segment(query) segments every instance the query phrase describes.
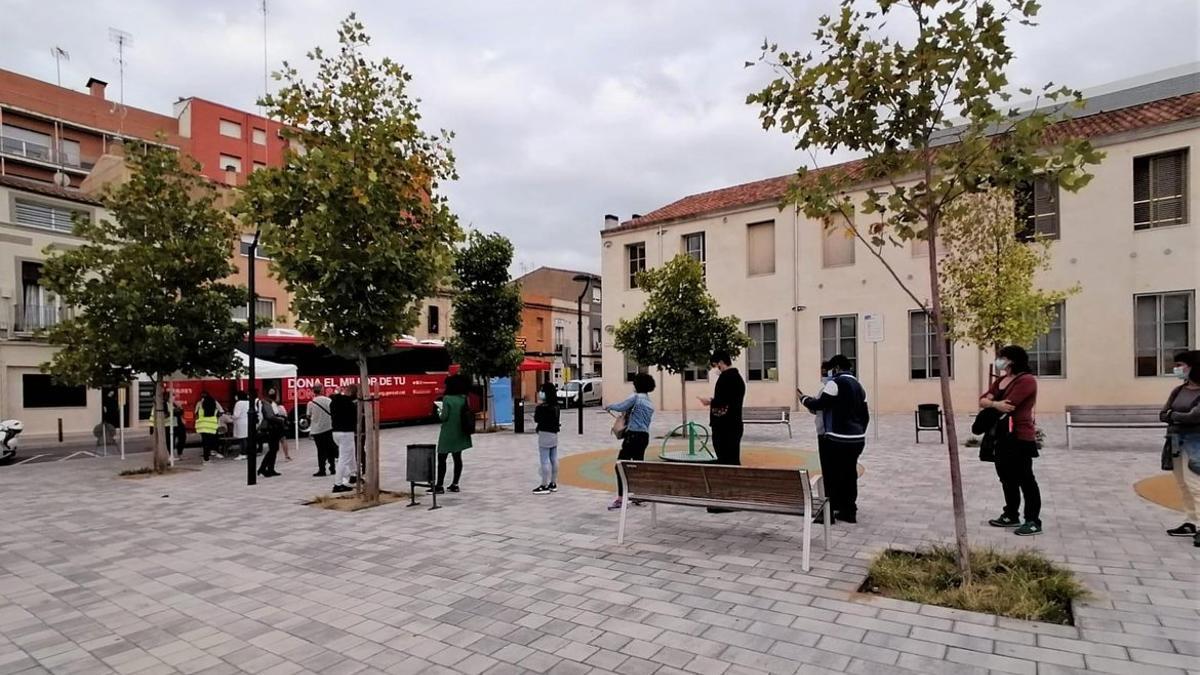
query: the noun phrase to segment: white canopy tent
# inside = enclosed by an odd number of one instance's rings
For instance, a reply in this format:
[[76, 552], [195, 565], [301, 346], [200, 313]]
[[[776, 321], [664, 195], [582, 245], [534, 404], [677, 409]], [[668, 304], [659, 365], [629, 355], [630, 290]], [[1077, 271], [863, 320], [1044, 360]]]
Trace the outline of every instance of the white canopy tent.
[[[295, 365], [277, 363], [260, 358], [255, 358], [255, 380], [272, 379], [291, 380], [293, 396], [294, 438], [298, 449], [300, 428], [299, 419], [298, 390], [298, 371]], [[176, 373], [165, 380], [164, 385], [168, 391], [173, 391], [173, 382], [177, 380], [198, 381], [210, 381], [232, 379], [223, 377], [210, 377], [190, 378], [180, 373]], [[249, 355], [240, 351], [235, 351], [239, 364], [235, 377], [240, 378], [248, 376], [249, 370]], [[139, 374], [139, 381], [149, 382], [150, 378], [144, 374]], [[172, 447], [170, 451], [172, 466], [174, 462], [174, 450]], [[173, 441], [173, 436], [169, 436], [169, 440]]]

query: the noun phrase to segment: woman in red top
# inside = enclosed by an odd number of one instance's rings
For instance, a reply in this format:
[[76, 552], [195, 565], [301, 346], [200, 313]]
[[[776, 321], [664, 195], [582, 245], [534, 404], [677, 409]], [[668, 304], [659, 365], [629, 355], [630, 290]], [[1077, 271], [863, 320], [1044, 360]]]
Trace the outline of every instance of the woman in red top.
[[[997, 527], [1016, 527], [1015, 534], [1023, 536], [1036, 535], [1043, 531], [1040, 516], [1041, 500], [1039, 487], [1033, 472], [1033, 458], [1038, 456], [1035, 421], [1033, 412], [1037, 396], [1037, 381], [1031, 371], [1027, 352], [1019, 346], [1011, 345], [999, 350], [994, 366], [999, 375], [979, 401], [980, 408], [994, 408], [1003, 414], [998, 424], [1009, 430], [1000, 436], [996, 451], [995, 468], [1004, 492], [1005, 505], [1002, 516], [989, 521], [990, 525]], [[1025, 501], [1024, 522], [1018, 520], [1022, 495]]]

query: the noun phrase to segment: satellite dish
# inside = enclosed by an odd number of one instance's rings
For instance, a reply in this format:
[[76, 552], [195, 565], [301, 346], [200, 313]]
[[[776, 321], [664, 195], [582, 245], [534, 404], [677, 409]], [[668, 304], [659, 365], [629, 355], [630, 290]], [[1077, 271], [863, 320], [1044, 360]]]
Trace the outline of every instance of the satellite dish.
[[53, 178], [54, 183], [60, 187], [65, 188], [70, 187], [71, 181], [68, 175], [61, 171], [56, 171]]

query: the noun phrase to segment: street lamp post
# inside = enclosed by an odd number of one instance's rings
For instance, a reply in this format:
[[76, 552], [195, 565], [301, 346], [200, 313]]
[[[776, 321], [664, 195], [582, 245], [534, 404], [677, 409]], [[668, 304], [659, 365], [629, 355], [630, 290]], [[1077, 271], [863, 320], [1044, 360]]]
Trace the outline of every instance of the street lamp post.
[[257, 435], [258, 418], [256, 405], [258, 401], [255, 377], [256, 353], [256, 257], [261, 231], [256, 229], [248, 251], [248, 360], [249, 396], [247, 449], [245, 449], [247, 466], [247, 485], [255, 485], [257, 476], [257, 450], [258, 446]]
[[578, 431], [579, 436], [584, 433], [583, 420], [583, 409], [584, 405], [583, 394], [583, 348], [582, 302], [589, 292], [592, 284], [595, 279], [594, 275], [578, 274], [573, 277], [573, 281], [580, 282], [585, 282], [584, 288], [577, 300], [577, 338], [578, 342], [577, 365], [577, 375], [578, 385], [576, 395]]

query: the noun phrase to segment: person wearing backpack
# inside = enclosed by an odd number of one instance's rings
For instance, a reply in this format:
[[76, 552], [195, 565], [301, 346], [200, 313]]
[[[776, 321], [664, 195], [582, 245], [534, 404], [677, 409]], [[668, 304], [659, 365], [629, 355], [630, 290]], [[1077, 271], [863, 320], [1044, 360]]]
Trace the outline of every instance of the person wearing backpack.
[[457, 374], [446, 377], [446, 388], [439, 414], [441, 425], [437, 446], [438, 462], [437, 481], [433, 491], [439, 495], [447, 491], [443, 486], [447, 467], [447, 456], [453, 459], [454, 466], [452, 482], [448, 490], [454, 493], [461, 491], [459, 485], [462, 472], [462, 451], [472, 447], [471, 437], [474, 431], [475, 419], [468, 401], [469, 382], [466, 377]]
[[536, 496], [557, 492], [558, 457], [557, 453], [558, 435], [561, 427], [559, 409], [557, 405], [557, 387], [551, 382], [547, 382], [542, 385], [540, 392], [540, 400], [534, 412], [540, 461], [540, 485], [532, 491]]
[[282, 475], [275, 470], [276, 457], [280, 447], [280, 440], [284, 435], [285, 420], [276, 411], [273, 389], [264, 397], [260, 397], [259, 404], [261, 418], [258, 430], [267, 442], [268, 450], [261, 460], [257, 475], [264, 477], [273, 477]]
[[[1015, 535], [1028, 536], [1041, 534], [1043, 529], [1040, 517], [1041, 503], [1040, 489], [1033, 471], [1033, 459], [1039, 456], [1034, 415], [1038, 384], [1030, 366], [1027, 352], [1021, 346], [1009, 345], [999, 350], [993, 366], [998, 376], [979, 400], [980, 410], [991, 409], [998, 413], [996, 422], [989, 432], [995, 451], [995, 469], [1003, 489], [1005, 505], [1000, 517], [989, 520], [989, 525], [996, 527], [1015, 527]], [[1022, 496], [1024, 497], [1024, 522], [1019, 520]]]
[[818, 451], [822, 473], [822, 480], [832, 513], [830, 520], [853, 524], [857, 522], [857, 464], [865, 446], [865, 439], [870, 417], [865, 390], [852, 373], [852, 364], [846, 355], [836, 354], [827, 363], [827, 378], [818, 396], [808, 396], [798, 391], [801, 405], [821, 418], [820, 427], [822, 432], [818, 437]]

